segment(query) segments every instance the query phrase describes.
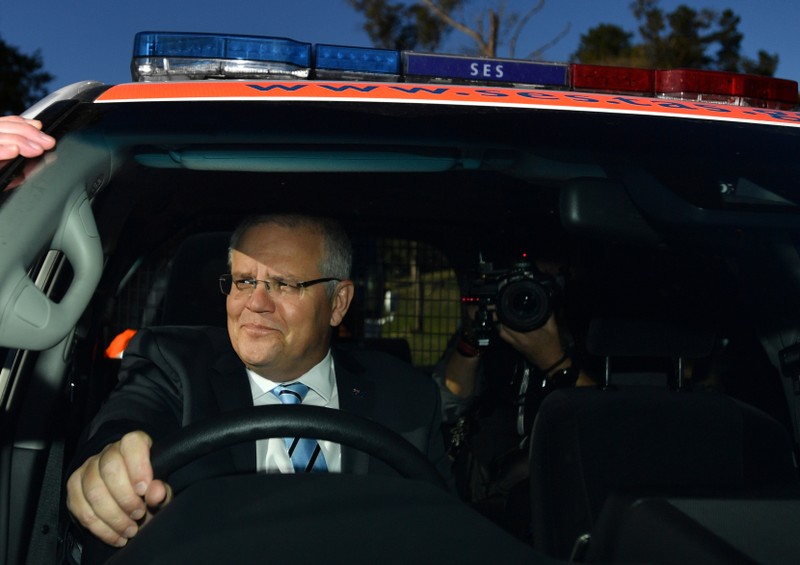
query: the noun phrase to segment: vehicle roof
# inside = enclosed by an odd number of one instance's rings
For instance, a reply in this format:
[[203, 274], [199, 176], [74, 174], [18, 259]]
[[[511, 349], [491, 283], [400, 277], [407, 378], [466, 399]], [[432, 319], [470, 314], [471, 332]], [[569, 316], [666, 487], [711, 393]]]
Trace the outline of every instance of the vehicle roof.
[[112, 86], [96, 98], [97, 103], [148, 101], [220, 101], [229, 100], [378, 102], [438, 104], [561, 110], [565, 111], [634, 114], [766, 124], [800, 127], [800, 112], [677, 100], [628, 95], [572, 92], [524, 88], [370, 82], [314, 81], [192, 81], [178, 82], [131, 83]]

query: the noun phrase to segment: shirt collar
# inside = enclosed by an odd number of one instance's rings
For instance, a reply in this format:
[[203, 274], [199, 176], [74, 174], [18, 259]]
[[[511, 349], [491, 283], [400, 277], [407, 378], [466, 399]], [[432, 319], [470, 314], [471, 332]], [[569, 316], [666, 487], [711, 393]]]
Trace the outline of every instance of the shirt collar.
[[255, 399], [271, 391], [277, 386], [283, 384], [288, 384], [294, 382], [301, 382], [323, 398], [326, 403], [330, 401], [334, 391], [335, 381], [331, 351], [329, 350], [325, 357], [320, 362], [299, 378], [288, 382], [275, 382], [268, 379], [257, 374], [250, 369], [246, 369], [250, 382], [253, 398]]

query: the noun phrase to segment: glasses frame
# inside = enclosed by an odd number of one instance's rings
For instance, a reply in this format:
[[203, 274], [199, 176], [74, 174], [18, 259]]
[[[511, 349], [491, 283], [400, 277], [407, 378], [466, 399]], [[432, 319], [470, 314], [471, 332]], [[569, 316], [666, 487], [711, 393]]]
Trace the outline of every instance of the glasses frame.
[[[253, 289], [244, 291], [237, 289], [240, 293], [251, 295], [257, 288], [259, 283], [263, 284], [268, 294], [272, 297], [272, 290], [270, 286], [270, 281], [257, 279], [250, 279], [246, 278], [233, 280], [233, 274], [224, 274], [219, 277], [219, 287], [223, 295], [230, 296], [237, 283], [247, 283], [251, 285]], [[335, 281], [340, 283], [342, 279], [331, 277], [326, 277], [295, 283], [290, 283], [283, 281], [283, 284], [294, 289], [301, 291], [307, 288], [318, 284]], [[229, 283], [225, 281], [229, 281], [231, 292], [225, 292], [222, 286]]]

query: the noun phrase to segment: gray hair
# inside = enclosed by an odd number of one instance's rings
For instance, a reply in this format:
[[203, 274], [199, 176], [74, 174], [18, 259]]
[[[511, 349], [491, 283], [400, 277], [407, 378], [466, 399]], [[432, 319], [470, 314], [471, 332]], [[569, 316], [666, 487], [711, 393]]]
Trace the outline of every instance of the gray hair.
[[[272, 224], [282, 227], [292, 229], [303, 227], [311, 230], [323, 236], [323, 255], [319, 264], [319, 270], [322, 277], [330, 277], [342, 280], [350, 279], [351, 274], [353, 250], [351, 242], [347, 234], [337, 221], [328, 218], [316, 217], [297, 214], [267, 214], [250, 216], [244, 219], [233, 232], [230, 241], [228, 255], [228, 266], [231, 267], [233, 250], [237, 247], [242, 237], [250, 230], [261, 225]], [[336, 281], [331, 281], [325, 284], [328, 295], [332, 296], [336, 288]]]

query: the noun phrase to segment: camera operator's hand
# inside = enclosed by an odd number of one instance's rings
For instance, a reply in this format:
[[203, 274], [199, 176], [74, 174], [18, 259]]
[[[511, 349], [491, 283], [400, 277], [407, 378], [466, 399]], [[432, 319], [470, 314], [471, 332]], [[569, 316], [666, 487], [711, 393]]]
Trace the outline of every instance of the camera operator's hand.
[[473, 327], [478, 309], [477, 305], [470, 304], [462, 306], [462, 319], [461, 323], [462, 333], [466, 333], [470, 336], [473, 332]]
[[[574, 362], [566, 353], [562, 343], [555, 315], [551, 315], [543, 327], [527, 332], [517, 332], [498, 323], [498, 335], [520, 353], [531, 363], [546, 373], [545, 377], [549, 379], [554, 375], [573, 366]], [[595, 384], [589, 375], [579, 365], [576, 386], [586, 386]]]
[[462, 316], [461, 329], [455, 349], [449, 357], [444, 368], [443, 381], [448, 390], [460, 398], [467, 398], [473, 393], [477, 379], [480, 360], [480, 350], [474, 332], [474, 321], [479, 307], [473, 305], [467, 305], [462, 308]]
[[555, 365], [564, 355], [564, 349], [562, 345], [558, 326], [554, 315], [551, 315], [542, 327], [528, 332], [520, 332], [513, 330], [502, 324], [497, 325], [499, 337], [508, 343], [531, 363], [542, 370], [551, 367], [554, 371], [557, 367]]

